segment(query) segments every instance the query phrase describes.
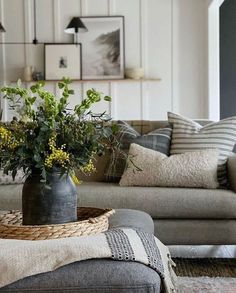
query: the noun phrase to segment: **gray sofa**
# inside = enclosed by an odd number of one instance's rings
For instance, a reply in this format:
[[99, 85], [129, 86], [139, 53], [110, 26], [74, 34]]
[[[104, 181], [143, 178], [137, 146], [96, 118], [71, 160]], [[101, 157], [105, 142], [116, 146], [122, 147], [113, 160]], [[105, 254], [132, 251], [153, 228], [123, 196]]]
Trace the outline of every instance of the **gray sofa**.
[[[207, 245], [236, 244], [236, 155], [232, 155], [228, 161], [228, 175], [231, 187], [229, 190], [219, 189], [213, 190], [205, 189], [149, 187], [120, 187], [118, 183], [102, 182], [100, 175], [98, 182], [85, 182], [78, 187], [78, 203], [82, 206], [111, 207], [117, 209], [124, 208], [141, 210], [150, 214], [154, 220], [155, 230], [155, 234], [165, 245]], [[21, 193], [22, 185], [9, 185], [7, 186], [0, 186], [0, 209], [17, 209], [21, 208]], [[166, 124], [166, 122], [140, 122], [139, 120], [137, 127], [140, 133], [146, 133], [150, 131]]]

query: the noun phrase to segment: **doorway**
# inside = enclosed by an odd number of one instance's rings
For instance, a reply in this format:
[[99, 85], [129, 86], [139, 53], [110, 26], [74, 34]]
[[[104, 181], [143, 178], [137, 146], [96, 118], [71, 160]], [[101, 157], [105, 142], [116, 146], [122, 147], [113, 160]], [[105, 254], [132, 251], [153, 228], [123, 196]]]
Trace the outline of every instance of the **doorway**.
[[223, 4], [220, 7], [220, 119], [226, 118], [232, 116], [236, 116], [236, 0], [225, 0]]

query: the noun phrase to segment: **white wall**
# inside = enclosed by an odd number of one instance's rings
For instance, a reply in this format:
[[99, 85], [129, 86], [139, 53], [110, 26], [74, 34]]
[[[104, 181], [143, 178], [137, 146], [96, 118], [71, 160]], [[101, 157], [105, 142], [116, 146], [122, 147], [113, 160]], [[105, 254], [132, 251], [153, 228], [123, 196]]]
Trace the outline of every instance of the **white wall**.
[[[109, 83], [104, 81], [96, 84], [89, 82], [82, 84], [77, 83], [73, 85], [77, 94], [70, 103], [74, 104], [80, 100], [86, 89], [93, 86], [107, 94], [112, 95], [113, 99], [111, 106], [104, 104], [94, 110], [98, 111], [106, 109], [115, 119], [166, 119], [166, 111], [171, 110], [193, 118], [207, 118], [207, 9], [206, 0], [37, 0], [37, 28], [39, 41], [48, 42], [58, 42], [71, 41], [72, 36], [64, 33], [64, 29], [72, 17], [78, 15], [125, 15], [125, 45], [126, 67], [142, 66], [145, 70], [146, 77], [161, 78], [161, 82], [135, 82], [125, 83], [115, 82]], [[0, 40], [10, 41], [31, 41], [33, 37], [33, 0], [0, 0], [0, 20], [8, 31], [0, 36]], [[13, 81], [23, 76], [23, 66], [32, 65], [39, 70], [43, 70], [43, 46], [0, 45], [0, 81]], [[46, 84], [49, 90], [56, 90], [55, 85], [51, 82]]]
[[208, 116], [210, 120], [216, 120], [216, 121], [220, 119], [220, 7], [225, 0], [208, 0], [208, 54], [209, 58], [208, 59]]
[[173, 99], [175, 103], [175, 110], [190, 117], [199, 117], [204, 118], [207, 114], [206, 104], [207, 96], [207, 9], [205, 0], [173, 0], [173, 81]]

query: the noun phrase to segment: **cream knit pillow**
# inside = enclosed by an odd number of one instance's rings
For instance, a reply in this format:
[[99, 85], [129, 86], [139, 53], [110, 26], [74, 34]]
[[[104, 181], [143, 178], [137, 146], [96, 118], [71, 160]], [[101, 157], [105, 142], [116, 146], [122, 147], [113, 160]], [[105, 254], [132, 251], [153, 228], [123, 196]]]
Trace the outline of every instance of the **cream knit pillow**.
[[135, 165], [142, 169], [142, 171], [136, 171], [130, 163], [120, 179], [120, 186], [151, 186], [174, 187], [180, 187], [211, 188], [213, 189], [218, 187], [217, 175], [218, 149], [209, 149], [175, 155], [169, 157], [164, 154], [154, 150], [148, 149], [136, 144], [131, 144], [129, 152]]

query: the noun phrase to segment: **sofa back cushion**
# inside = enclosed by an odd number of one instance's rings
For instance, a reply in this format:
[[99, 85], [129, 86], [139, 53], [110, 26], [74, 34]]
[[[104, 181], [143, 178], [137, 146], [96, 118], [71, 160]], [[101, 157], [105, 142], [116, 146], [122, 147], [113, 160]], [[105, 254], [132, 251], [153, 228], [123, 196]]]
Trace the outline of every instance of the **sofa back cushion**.
[[[123, 121], [130, 125], [134, 129], [141, 135], [147, 134], [150, 132], [160, 128], [164, 128], [169, 124], [168, 120], [162, 120], [158, 121], [154, 120], [127, 120]], [[205, 119], [197, 119], [196, 122], [203, 126], [212, 122], [212, 121]], [[113, 122], [117, 122], [119, 121], [115, 121]]]
[[[115, 154], [106, 153], [106, 156], [97, 157], [94, 161], [94, 165], [97, 171], [88, 176], [79, 171], [76, 172], [79, 179], [83, 181], [94, 181], [99, 182], [104, 181], [102, 182], [109, 181], [119, 181], [121, 176], [123, 173], [126, 163], [124, 158], [118, 161], [117, 160], [117, 164], [118, 176], [111, 175], [109, 168], [111, 168], [111, 154], [114, 161]], [[167, 120], [158, 121], [142, 120], [129, 120], [125, 122], [132, 127], [135, 133], [135, 137], [147, 134], [158, 129], [163, 128], [167, 128], [165, 127], [169, 125]], [[211, 121], [205, 120], [199, 120], [199, 124], [205, 125]], [[124, 146], [125, 152], [128, 153], [129, 145], [134, 140], [131, 140], [128, 145]], [[113, 121], [114, 123], [118, 123], [118, 121]], [[140, 138], [137, 139], [140, 140]]]

